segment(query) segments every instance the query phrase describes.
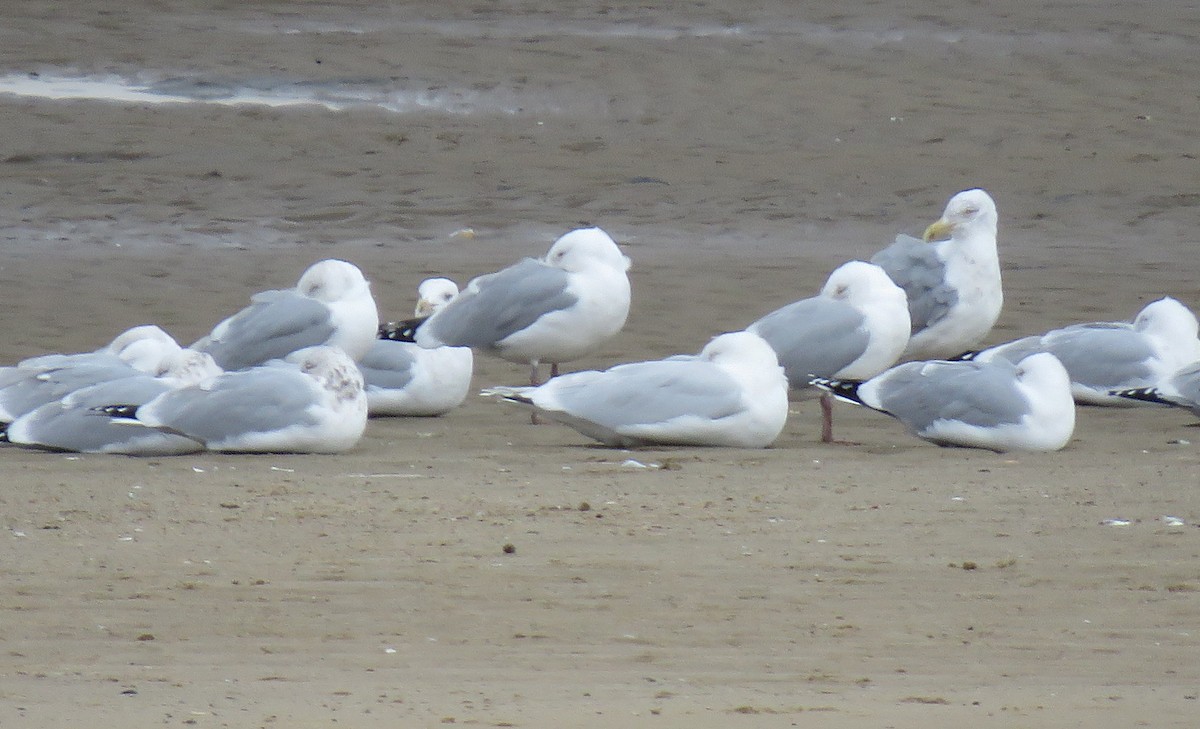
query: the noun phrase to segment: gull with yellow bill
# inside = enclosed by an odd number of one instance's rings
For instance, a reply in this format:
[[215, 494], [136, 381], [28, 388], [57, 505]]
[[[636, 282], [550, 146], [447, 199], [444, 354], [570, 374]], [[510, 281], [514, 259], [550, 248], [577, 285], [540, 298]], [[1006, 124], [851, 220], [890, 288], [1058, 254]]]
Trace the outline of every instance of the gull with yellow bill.
[[922, 240], [904, 234], [898, 235], [894, 243], [876, 254], [871, 261], [884, 269], [896, 284], [906, 291], [913, 333], [901, 359], [912, 360], [950, 358], [972, 348], [985, 338], [998, 318], [1003, 304], [1001, 277], [997, 248], [997, 211], [993, 199], [982, 189], [970, 189], [958, 193], [950, 199], [941, 218], [926, 229]]

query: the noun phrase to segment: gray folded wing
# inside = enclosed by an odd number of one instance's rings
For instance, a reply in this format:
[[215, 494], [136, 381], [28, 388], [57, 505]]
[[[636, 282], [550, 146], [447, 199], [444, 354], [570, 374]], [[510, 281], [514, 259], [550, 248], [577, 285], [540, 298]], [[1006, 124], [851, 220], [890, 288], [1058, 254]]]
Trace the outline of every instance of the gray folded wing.
[[58, 369], [86, 364], [114, 363], [122, 360], [113, 352], [103, 350], [99, 351], [64, 354], [59, 353], [42, 355], [28, 358], [21, 361], [15, 369], [28, 370], [43, 370]]
[[0, 390], [0, 418], [10, 421], [42, 405], [59, 399], [78, 389], [102, 382], [145, 374], [113, 356], [89, 363], [32, 373], [22, 379], [12, 382]]
[[579, 299], [568, 290], [569, 278], [566, 272], [533, 259], [524, 259], [511, 267], [473, 280], [463, 292], [434, 314], [418, 331], [418, 341], [424, 343], [421, 335], [432, 336], [442, 345], [489, 348], [509, 336], [528, 327], [546, 314], [573, 306]]
[[49, 354], [28, 358], [13, 366], [0, 367], [0, 389], [15, 383], [28, 381], [39, 373], [44, 372], [70, 369], [83, 366], [92, 367], [105, 366], [120, 367], [128, 364], [117, 355], [107, 351], [90, 352], [67, 354]]
[[893, 369], [880, 376], [878, 395], [882, 409], [898, 418], [915, 431], [923, 432], [937, 420], [950, 420], [984, 428], [1017, 423], [1029, 412], [1028, 403], [1015, 384], [1015, 365], [1003, 360], [991, 363], [969, 362], [912, 362]]
[[1141, 384], [1149, 385], [1153, 376], [1150, 363], [1156, 354], [1143, 334], [1123, 326], [1093, 325], [1077, 325], [1052, 332], [1043, 337], [1043, 349], [1057, 356], [1068, 372], [1072, 382], [1101, 389], [1124, 387]]
[[407, 342], [397, 342], [385, 340], [376, 340], [370, 351], [357, 363], [367, 389], [380, 389], [399, 390], [404, 388], [412, 381], [414, 374], [413, 368], [416, 361], [415, 345]]
[[791, 387], [797, 389], [808, 387], [813, 377], [833, 377], [838, 371], [852, 363], [864, 353], [871, 338], [864, 327], [865, 319], [857, 309], [843, 302], [818, 298], [812, 298], [792, 303], [763, 317], [747, 328], [767, 341], [775, 351], [787, 375]]
[[[614, 430], [635, 425], [651, 425], [690, 415], [709, 420], [720, 420], [743, 410], [740, 389], [731, 377], [710, 363], [698, 360], [670, 360], [622, 365], [601, 373], [586, 372], [564, 375], [551, 381], [557, 408], [575, 417], [582, 418]], [[534, 403], [541, 405], [535, 395]]]
[[944, 318], [958, 301], [958, 293], [953, 287], [947, 284], [945, 264], [937, 254], [936, 247], [919, 239], [902, 234], [896, 237], [895, 242], [872, 257], [871, 262], [883, 268], [896, 285], [906, 292], [912, 324], [912, 329], [914, 333], [929, 327]]
[[138, 417], [153, 426], [163, 427], [199, 440], [206, 444], [249, 433], [271, 432], [295, 425], [311, 425], [316, 422], [307, 409], [314, 404], [314, 381], [292, 365], [283, 363], [269, 363], [252, 369], [227, 373], [202, 386], [189, 387], [165, 393], [138, 410]]
[[323, 303], [288, 290], [263, 292], [255, 296], [251, 305], [217, 326], [212, 334], [193, 345], [194, 349], [206, 352], [225, 370], [238, 370], [281, 357], [302, 348], [324, 344], [334, 332], [329, 308]]
[[1100, 322], [1074, 325], [1051, 331], [1043, 335], [1027, 337], [988, 349], [980, 353], [978, 359], [994, 360], [999, 357], [1015, 364], [1034, 352], [1051, 352], [1063, 363], [1073, 383], [1099, 389], [1124, 388], [1149, 384], [1153, 373], [1149, 364], [1155, 354], [1146, 337], [1127, 324]]
[[162, 455], [192, 452], [202, 448], [197, 441], [178, 435], [120, 422], [94, 409], [114, 404], [139, 405], [146, 403], [169, 389], [165, 381], [146, 375], [101, 383], [77, 390], [62, 400], [44, 404], [16, 420], [8, 429], [8, 438], [14, 443], [56, 450], [91, 453], [118, 453], [138, 455]]
[[1031, 354], [1044, 351], [1041, 335], [1033, 335], [1002, 344], [987, 348], [975, 354], [973, 358], [978, 361], [993, 361], [999, 357], [1015, 364]]

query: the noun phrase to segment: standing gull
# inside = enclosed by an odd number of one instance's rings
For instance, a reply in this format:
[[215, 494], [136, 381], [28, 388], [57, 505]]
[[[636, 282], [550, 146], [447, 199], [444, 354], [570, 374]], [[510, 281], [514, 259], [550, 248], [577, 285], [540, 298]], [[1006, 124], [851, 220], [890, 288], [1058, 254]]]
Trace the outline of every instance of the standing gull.
[[1001, 311], [1003, 298], [997, 247], [997, 211], [993, 199], [980, 188], [956, 193], [949, 201], [942, 217], [924, 231], [924, 241], [901, 234], [892, 245], [877, 253], [870, 261], [885, 269], [894, 282], [906, 291], [911, 318], [912, 335], [901, 358], [924, 359], [951, 357], [975, 346], [989, 333]]
[[[370, 416], [437, 416], [452, 410], [462, 403], [468, 393], [473, 371], [473, 351], [468, 347], [441, 347], [426, 349], [414, 343], [377, 339], [372, 348], [357, 364], [364, 378]], [[429, 316], [454, 298], [459, 290], [454, 282], [445, 278], [433, 278], [423, 281], [418, 288], [418, 300], [415, 316]]]
[[986, 349], [971, 355], [975, 361], [988, 361], [1000, 358], [1015, 362], [1033, 352], [1050, 352], [1060, 360], [1070, 375], [1074, 397], [1081, 404], [1109, 406], [1137, 405], [1136, 400], [1114, 395], [1111, 391], [1154, 386], [1187, 365], [1200, 360], [1200, 343], [1197, 318], [1185, 305], [1170, 297], [1164, 297], [1145, 306], [1131, 322], [1098, 322], [1072, 325]]
[[209, 353], [224, 370], [237, 370], [281, 358], [299, 349], [320, 345], [337, 346], [355, 361], [366, 354], [374, 341], [379, 322], [376, 306], [368, 283], [356, 266], [343, 260], [327, 259], [314, 264], [304, 272], [294, 289], [266, 291], [253, 295], [251, 305], [219, 323], [210, 334], [192, 345], [195, 349]]
[[995, 362], [949, 361], [906, 362], [866, 381], [818, 380], [816, 384], [845, 399], [900, 419], [915, 436], [940, 445], [984, 448], [1000, 452], [1011, 450], [1052, 451], [1063, 448], [1073, 435], [1075, 412], [1068, 375], [1061, 363], [1050, 353], [1036, 353], [1015, 364], [1001, 358]]
[[550, 362], [552, 378], [560, 364], [584, 356], [621, 330], [628, 315], [631, 294], [627, 271], [631, 262], [600, 227], [573, 230], [557, 239], [543, 259], [526, 258], [512, 266], [471, 280], [458, 296], [426, 319], [381, 327], [380, 338], [415, 342], [423, 347], [474, 347], [512, 362], [530, 364], [530, 385], [539, 384], [538, 363]]
[[131, 427], [155, 428], [189, 437], [213, 452], [274, 452], [333, 453], [353, 449], [365, 431], [367, 407], [361, 376], [354, 362], [337, 347], [319, 346], [297, 350], [282, 360], [272, 360], [262, 365], [224, 374], [192, 386], [168, 391], [143, 405], [115, 404], [102, 409], [106, 414], [127, 419]]
[[[766, 315], [746, 328], [767, 341], [777, 353], [792, 389], [802, 397], [814, 396], [820, 392], [810, 384], [814, 378], [867, 379], [894, 365], [909, 340], [910, 320], [905, 294], [879, 266], [859, 261], [850, 261], [834, 270], [818, 295], [792, 303]], [[832, 442], [832, 396], [821, 392], [822, 442]]]
[[723, 446], [757, 448], [769, 446], [779, 435], [787, 418], [787, 379], [772, 348], [760, 337], [748, 331], [718, 335], [697, 355], [619, 365], [604, 371], [580, 371], [559, 376], [536, 388], [497, 388], [487, 392], [545, 414], [610, 447], [629, 447], [653, 445]]

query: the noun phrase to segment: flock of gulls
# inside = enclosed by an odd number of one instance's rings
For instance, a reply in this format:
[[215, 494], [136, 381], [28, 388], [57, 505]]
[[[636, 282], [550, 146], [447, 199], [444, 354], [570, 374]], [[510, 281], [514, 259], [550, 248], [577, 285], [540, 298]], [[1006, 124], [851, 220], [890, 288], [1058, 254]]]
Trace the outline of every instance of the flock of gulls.
[[[356, 265], [325, 259], [306, 270], [293, 289], [265, 291], [187, 348], [155, 325], [134, 326], [95, 352], [44, 355], [0, 369], [0, 420], [9, 443], [48, 450], [139, 455], [168, 455], [198, 452], [344, 452], [359, 443], [370, 416], [437, 416], [459, 407], [470, 391], [475, 351], [530, 366], [529, 385], [482, 391], [574, 429], [606, 446], [624, 448], [657, 445], [768, 447], [784, 429], [791, 399], [820, 399], [823, 442], [833, 442], [833, 400], [847, 400], [895, 418], [913, 435], [939, 445], [1050, 452], [1064, 447], [1075, 432], [1076, 404], [1121, 406], [1149, 403], [1186, 407], [1200, 415], [1200, 342], [1196, 315], [1171, 297], [1152, 302], [1130, 321], [1080, 323], [977, 351], [1003, 309], [995, 203], [985, 191], [974, 189], [957, 193], [920, 239], [902, 235], [868, 261], [850, 261], [835, 269], [817, 295], [781, 306], [736, 332], [717, 334], [700, 352], [559, 375], [559, 366], [588, 354], [624, 328], [630, 305], [629, 260], [601, 228], [574, 229], [555, 241], [544, 258], [528, 258], [459, 287], [447, 278], [422, 281], [413, 319], [382, 324], [368, 283]], [[541, 383], [539, 368], [549, 364], [549, 379]]]

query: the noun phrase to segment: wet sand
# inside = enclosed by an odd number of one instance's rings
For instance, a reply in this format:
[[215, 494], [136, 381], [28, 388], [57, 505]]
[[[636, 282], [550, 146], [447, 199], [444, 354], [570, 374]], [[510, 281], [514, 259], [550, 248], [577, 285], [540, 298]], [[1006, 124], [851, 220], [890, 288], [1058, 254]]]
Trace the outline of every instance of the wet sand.
[[[1192, 415], [1159, 409], [1080, 410], [1074, 441], [1059, 454], [1020, 455], [937, 448], [910, 437], [891, 419], [840, 405], [836, 433], [858, 445], [820, 445], [816, 405], [800, 402], [773, 449], [601, 450], [562, 426], [530, 426], [524, 413], [475, 396], [445, 418], [373, 420], [361, 445], [347, 456], [198, 456], [139, 459], [0, 450], [0, 505], [7, 544], [0, 565], [0, 724], [6, 726], [322, 726], [727, 727], [1190, 726], [1196, 713], [1200, 444]], [[463, 280], [546, 249], [555, 236], [584, 221], [605, 227], [633, 259], [634, 310], [624, 332], [571, 370], [700, 349], [709, 338], [817, 289], [834, 266], [873, 253], [898, 232], [919, 233], [957, 189], [983, 185], [999, 204], [1006, 305], [992, 342], [1079, 320], [1125, 319], [1162, 294], [1199, 304], [1193, 66], [1197, 44], [1178, 17], [1149, 18], [1118, 3], [1029, 9], [1007, 17], [948, 3], [913, 3], [907, 11], [809, 2], [803, 15], [768, 4], [708, 4], [656, 15], [577, 4], [415, 6], [364, 13], [348, 5], [236, 4], [207, 16], [189, 2], [68, 9], [29, 1], [0, 11], [0, 71], [128, 74], [147, 69], [222, 79], [381, 79], [429, 93], [466, 88], [473, 113], [92, 103], [0, 97], [2, 198], [0, 210], [0, 360], [98, 347], [127, 326], [152, 321], [190, 342], [261, 289], [287, 286], [316, 259], [342, 256], [366, 269], [386, 318], [407, 315], [419, 280], [435, 273]], [[519, 383], [525, 369], [480, 356], [474, 385]]]

